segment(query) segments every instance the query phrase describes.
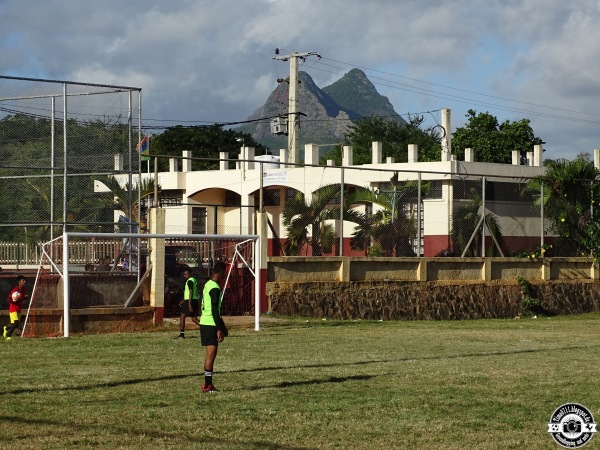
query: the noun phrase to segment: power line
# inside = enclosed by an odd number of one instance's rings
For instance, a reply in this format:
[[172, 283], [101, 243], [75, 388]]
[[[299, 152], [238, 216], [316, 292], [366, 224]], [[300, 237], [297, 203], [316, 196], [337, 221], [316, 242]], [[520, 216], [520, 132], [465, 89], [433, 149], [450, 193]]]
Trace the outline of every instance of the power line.
[[[548, 109], [596, 117], [600, 117], [600, 114], [595, 113], [591, 113], [573, 110], [535, 103], [531, 102], [527, 102], [510, 98], [493, 95], [454, 87], [427, 81], [412, 78], [362, 66], [356, 66], [349, 63], [328, 58], [322, 58], [322, 59], [349, 66], [353, 68], [358, 68], [372, 72], [381, 73], [381, 74], [416, 82], [429, 85], [436, 86], [457, 91], [480, 96], [492, 98], [500, 100]], [[406, 85], [417, 89], [421, 89], [425, 91], [430, 91], [427, 89], [410, 85]], [[336, 66], [330, 66], [335, 68], [344, 69]], [[317, 63], [324, 64], [318, 60]], [[385, 81], [391, 81], [389, 80], [381, 79]]]
[[[369, 79], [373, 84], [403, 91], [456, 102], [471, 105], [494, 108], [504, 111], [539, 117], [550, 118], [559, 120], [592, 124], [600, 124], [600, 120], [570, 116], [503, 105], [439, 91], [371, 75]], [[528, 102], [492, 95], [412, 78], [363, 66], [353, 64], [329, 58], [322, 58], [312, 63], [309, 68], [335, 74], [355, 68], [425, 85], [433, 86], [488, 98], [551, 110], [593, 117], [600, 117], [600, 114], [582, 112], [573, 110]], [[267, 122], [272, 117], [264, 117], [256, 119], [237, 121], [181, 120], [173, 119], [165, 119], [145, 118], [141, 126], [142, 130], [161, 130], [172, 128], [172, 125], [161, 125], [169, 123], [176, 123], [178, 127], [188, 128], [218, 126], [231, 126], [252, 123]], [[14, 104], [12, 108], [0, 107], [0, 111], [10, 114], [20, 114], [39, 119], [50, 119], [50, 109], [18, 106], [21, 110], [14, 109]], [[78, 118], [88, 116], [98, 118], [119, 119], [122, 115], [112, 116], [81, 113], [77, 113]], [[351, 120], [334, 118], [322, 119], [309, 119], [303, 118], [303, 122]], [[440, 109], [420, 113], [409, 113], [397, 114], [402, 116], [429, 114]], [[86, 120], [69, 118], [80, 124], [89, 124]], [[393, 115], [383, 115], [378, 117], [390, 117]], [[63, 119], [55, 118], [58, 122]], [[327, 63], [322, 60], [328, 61], [334, 64]]]
[[[510, 112], [514, 112], [526, 115], [583, 123], [596, 124], [600, 124], [600, 120], [595, 120], [556, 114], [551, 113], [519, 108], [487, 102], [480, 100], [458, 96], [402, 83], [378, 77], [371, 76], [370, 80], [374, 79], [373, 84], [387, 87], [404, 91], [428, 96], [470, 105], [488, 107]], [[495, 96], [449, 87], [448, 88], [483, 96], [511, 101], [518, 103], [550, 109], [595, 117], [600, 117], [600, 114], [587, 113], [565, 109], [508, 99], [501, 97]], [[333, 71], [317, 66], [320, 65], [340, 70], [348, 70], [348, 68], [330, 65], [319, 61], [312, 68], [334, 74], [339, 74], [339, 71]], [[360, 66], [353, 66], [348, 63], [339, 62], [348, 65], [353, 68], [358, 68], [371, 71], [384, 73], [395, 77], [406, 78], [395, 74], [391, 74]], [[415, 80], [419, 82], [444, 87], [446, 86], [427, 82], [420, 80]]]

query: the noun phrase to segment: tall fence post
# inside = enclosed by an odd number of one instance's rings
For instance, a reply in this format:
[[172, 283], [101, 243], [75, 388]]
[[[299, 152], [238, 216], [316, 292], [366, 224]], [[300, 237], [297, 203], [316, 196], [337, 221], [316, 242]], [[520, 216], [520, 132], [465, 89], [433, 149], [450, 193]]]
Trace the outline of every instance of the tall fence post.
[[[56, 132], [55, 125], [56, 103], [56, 97], [52, 95], [51, 100], [51, 159], [50, 166], [51, 164], [50, 177], [50, 241], [54, 241], [55, 209], [55, 153], [55, 137]], [[50, 248], [50, 257], [54, 258], [54, 247], [53, 244]], [[54, 273], [54, 267], [51, 265], [50, 271]]]
[[417, 207], [417, 257], [421, 257], [421, 245], [422, 233], [421, 222], [422, 224], [421, 217], [422, 211], [421, 204], [422, 200], [421, 195], [422, 197], [421, 185], [422, 181], [421, 172], [418, 172], [418, 184]]
[[67, 122], [68, 115], [67, 108], [67, 87], [66, 83], [63, 83], [63, 234], [65, 234], [67, 230], [67, 190], [68, 182], [67, 184], [68, 170], [68, 160], [67, 141], [68, 143]]
[[345, 185], [344, 176], [344, 169], [342, 166], [341, 171], [341, 178], [340, 201], [340, 216], [339, 239], [339, 256], [343, 256], [344, 232], [343, 221], [344, 223], [344, 183]]
[[63, 253], [62, 257], [63, 283], [63, 337], [69, 337], [70, 325], [70, 311], [69, 294], [70, 296], [69, 287], [69, 242], [68, 235], [65, 231], [63, 234]]
[[482, 177], [482, 219], [483, 221], [481, 234], [482, 232], [482, 257], [486, 257], [485, 250], [485, 239], [486, 235], [485, 231], [486, 225], [486, 221], [485, 217], [486, 211], [486, 191], [485, 187], [486, 183], [486, 177]]
[[545, 232], [544, 221], [544, 186], [543, 181], [540, 186], [540, 219], [541, 223], [540, 236], [540, 249], [543, 249], [544, 243], [544, 236]]

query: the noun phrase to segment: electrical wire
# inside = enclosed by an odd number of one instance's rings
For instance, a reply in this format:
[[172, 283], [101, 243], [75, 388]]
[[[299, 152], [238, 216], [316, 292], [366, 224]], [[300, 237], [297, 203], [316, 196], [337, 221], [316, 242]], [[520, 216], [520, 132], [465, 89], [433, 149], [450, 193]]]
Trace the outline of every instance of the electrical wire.
[[[317, 70], [328, 73], [335, 74], [355, 68], [382, 75], [425, 85], [447, 89], [467, 94], [560, 112], [583, 115], [589, 117], [589, 119], [504, 105], [462, 96], [392, 80], [375, 75], [370, 75], [369, 80], [375, 85], [431, 97], [472, 105], [495, 108], [503, 111], [520, 113], [526, 115], [568, 121], [593, 124], [600, 124], [600, 120], [595, 120], [600, 114], [589, 113], [512, 99], [468, 90], [412, 78], [363, 66], [353, 64], [329, 58], [323, 57], [316, 60], [311, 60], [310, 66], [303, 61], [311, 69]], [[174, 127], [169, 123], [176, 123], [178, 127], [186, 128], [207, 127], [228, 127], [251, 123], [268, 122], [272, 117], [261, 118], [238, 121], [218, 121], [163, 119], [145, 118], [141, 128], [145, 130], [164, 130]], [[0, 107], [0, 111], [10, 114], [22, 114], [33, 118], [50, 120], [50, 109], [19, 106], [20, 110], [13, 107]], [[310, 119], [304, 117], [301, 122], [315, 122], [352, 121], [344, 118]], [[401, 117], [430, 114], [441, 110], [437, 109], [420, 113], [409, 113], [397, 114]], [[87, 113], [78, 113], [77, 117], [101, 117], [97, 115]], [[89, 122], [80, 118], [68, 118], [80, 124], [89, 124]], [[395, 115], [381, 115], [374, 117], [389, 118]], [[113, 116], [109, 118], [118, 119], [123, 116]], [[110, 116], [103, 115], [104, 120]], [[440, 126], [436, 119], [436, 127]], [[58, 122], [62, 120], [55, 118]]]
[[[586, 119], [514, 107], [507, 106], [480, 100], [450, 94], [395, 81], [375, 76], [370, 76], [368, 80], [374, 80], [373, 84], [422, 95], [468, 104], [494, 108], [510, 112], [515, 112], [523, 114], [568, 121], [575, 121], [583, 123], [600, 124], [599, 120]], [[543, 105], [515, 100], [502, 97], [474, 92], [409, 78], [360, 66], [354, 66], [340, 61], [323, 58], [323, 59], [349, 65], [352, 68], [358, 68], [369, 71], [377, 72], [396, 77], [417, 81], [421, 83], [442, 87], [476, 95], [482, 96], [548, 109], [593, 117], [600, 117], [600, 114], [589, 113]], [[318, 60], [312, 68], [334, 74], [339, 74], [339, 71], [344, 71], [349, 69], [346, 67], [335, 66]], [[338, 69], [338, 71], [333, 71], [326, 68]], [[316, 66], [321, 65], [327, 67], [325, 68]]]
[[590, 113], [579, 111], [545, 105], [513, 99], [469, 90], [454, 87], [403, 76], [366, 67], [352, 65], [352, 64], [332, 59], [322, 58], [323, 59], [342, 64], [346, 64], [354, 68], [359, 68], [365, 70], [408, 80], [416, 82], [458, 91], [471, 94], [517, 103], [549, 109], [552, 109], [560, 111], [592, 116], [596, 117], [600, 117], [600, 114], [596, 113]]

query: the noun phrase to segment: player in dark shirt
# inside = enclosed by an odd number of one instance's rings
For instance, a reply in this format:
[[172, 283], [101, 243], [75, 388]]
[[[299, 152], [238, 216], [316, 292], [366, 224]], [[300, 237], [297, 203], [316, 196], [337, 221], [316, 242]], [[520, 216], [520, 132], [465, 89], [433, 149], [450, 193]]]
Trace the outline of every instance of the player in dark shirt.
[[190, 274], [190, 270], [186, 269], [183, 274], [186, 280], [184, 291], [184, 297], [180, 305], [180, 333], [176, 339], [185, 339], [185, 325], [186, 317], [191, 317], [191, 320], [197, 325], [199, 325], [198, 315], [199, 311], [199, 301], [197, 280]]

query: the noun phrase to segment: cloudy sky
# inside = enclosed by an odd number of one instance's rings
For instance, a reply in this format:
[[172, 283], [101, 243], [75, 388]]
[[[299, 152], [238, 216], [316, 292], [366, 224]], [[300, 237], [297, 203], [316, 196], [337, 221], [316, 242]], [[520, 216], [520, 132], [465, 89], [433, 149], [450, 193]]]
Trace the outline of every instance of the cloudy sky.
[[132, 86], [143, 88], [143, 118], [145, 124], [234, 122], [244, 120], [262, 105], [280, 77], [288, 77], [289, 63], [272, 59], [276, 47], [283, 53], [317, 51], [322, 58], [310, 57], [300, 66], [323, 88], [354, 67], [362, 68], [381, 94], [388, 96], [398, 114], [423, 113], [431, 125], [440, 120], [438, 110], [451, 107], [453, 128], [464, 126], [466, 110], [490, 111], [500, 121], [530, 118], [535, 134], [545, 140], [546, 158], [573, 158], [600, 146], [600, 0], [368, 0], [238, 0], [234, 1], [206, 0], [0, 0], [0, 75]]

